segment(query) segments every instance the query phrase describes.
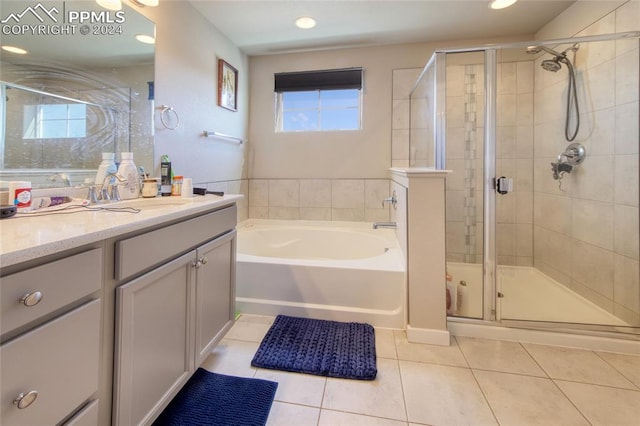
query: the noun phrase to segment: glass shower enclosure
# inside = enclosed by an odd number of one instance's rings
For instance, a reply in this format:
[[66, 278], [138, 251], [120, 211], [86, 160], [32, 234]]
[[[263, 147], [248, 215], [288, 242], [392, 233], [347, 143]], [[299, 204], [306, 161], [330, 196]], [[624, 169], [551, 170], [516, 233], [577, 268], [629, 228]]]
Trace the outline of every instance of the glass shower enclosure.
[[451, 320], [482, 320], [513, 327], [599, 331], [635, 339], [640, 338], [639, 205], [639, 115], [640, 73], [638, 59], [640, 31], [616, 34], [437, 51], [422, 72], [410, 95], [410, 166], [451, 170], [446, 185], [447, 312]]

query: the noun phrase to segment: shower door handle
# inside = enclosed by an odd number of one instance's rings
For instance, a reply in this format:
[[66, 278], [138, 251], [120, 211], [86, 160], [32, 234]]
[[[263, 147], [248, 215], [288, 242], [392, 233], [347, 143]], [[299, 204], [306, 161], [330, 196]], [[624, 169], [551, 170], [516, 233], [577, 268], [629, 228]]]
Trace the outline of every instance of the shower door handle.
[[503, 195], [513, 191], [513, 180], [504, 176], [495, 179], [495, 188], [498, 193]]

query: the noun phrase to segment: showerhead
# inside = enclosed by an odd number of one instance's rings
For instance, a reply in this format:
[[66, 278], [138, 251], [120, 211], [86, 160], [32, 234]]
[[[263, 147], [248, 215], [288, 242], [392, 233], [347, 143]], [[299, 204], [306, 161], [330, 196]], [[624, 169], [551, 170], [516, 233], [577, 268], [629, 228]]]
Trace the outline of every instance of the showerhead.
[[543, 60], [541, 63], [541, 67], [545, 70], [553, 72], [558, 72], [561, 68], [561, 63], [567, 63], [568, 61], [566, 56], [566, 52], [571, 49], [577, 49], [576, 44], [574, 46], [568, 49], [561, 53], [549, 48], [545, 46], [528, 46], [525, 51], [529, 54], [535, 54], [539, 53], [543, 51], [553, 56], [552, 59]]
[[557, 56], [553, 59], [551, 59], [545, 60], [541, 62], [541, 66], [544, 70], [548, 71], [555, 72], [559, 71], [561, 68], [560, 60], [563, 58]]

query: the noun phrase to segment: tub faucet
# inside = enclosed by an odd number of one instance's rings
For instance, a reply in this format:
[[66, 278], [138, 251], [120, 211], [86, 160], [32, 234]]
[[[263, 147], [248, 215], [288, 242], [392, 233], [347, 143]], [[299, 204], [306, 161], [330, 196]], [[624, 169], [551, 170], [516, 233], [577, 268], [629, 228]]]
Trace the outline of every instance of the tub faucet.
[[390, 228], [394, 229], [398, 227], [397, 226], [396, 222], [374, 222], [373, 225], [373, 229], [384, 228]]

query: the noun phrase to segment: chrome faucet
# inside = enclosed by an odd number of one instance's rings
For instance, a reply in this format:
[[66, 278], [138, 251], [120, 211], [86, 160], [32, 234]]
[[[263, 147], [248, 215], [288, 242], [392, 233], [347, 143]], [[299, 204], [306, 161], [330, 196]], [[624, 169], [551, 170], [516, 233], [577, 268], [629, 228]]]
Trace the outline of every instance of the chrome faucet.
[[[127, 180], [121, 175], [117, 173], [108, 173], [104, 179], [99, 193], [98, 194], [96, 185], [90, 186], [87, 198], [92, 205], [100, 202], [113, 201], [121, 201], [117, 187], [117, 182], [126, 182]], [[111, 191], [109, 194], [109, 185], [111, 185]], [[116, 182], [112, 183], [115, 177]]]
[[397, 209], [397, 200], [396, 191], [394, 190], [391, 196], [382, 200], [382, 207], [385, 207], [385, 203], [390, 203], [394, 209]]
[[374, 222], [373, 225], [373, 229], [384, 228], [390, 228], [394, 229], [397, 228], [397, 223], [395, 222]]

